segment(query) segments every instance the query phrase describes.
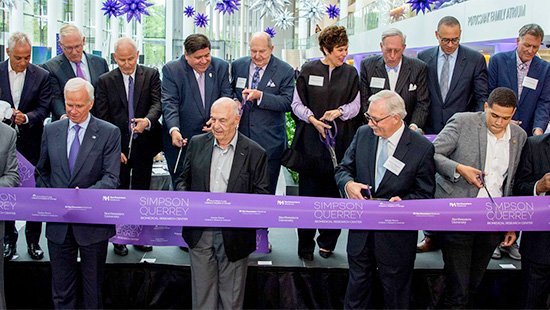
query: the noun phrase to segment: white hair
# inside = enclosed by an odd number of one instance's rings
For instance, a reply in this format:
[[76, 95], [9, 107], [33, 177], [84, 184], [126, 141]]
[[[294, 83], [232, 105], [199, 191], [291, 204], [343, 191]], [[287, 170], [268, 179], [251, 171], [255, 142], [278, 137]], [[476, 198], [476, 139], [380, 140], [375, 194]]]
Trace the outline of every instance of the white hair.
[[92, 102], [94, 99], [94, 88], [91, 83], [79, 77], [75, 77], [67, 81], [65, 85], [64, 92], [65, 100], [66, 98], [66, 93], [69, 92], [75, 92], [79, 91], [84, 88], [85, 88], [88, 94], [89, 102]]
[[79, 28], [72, 24], [67, 24], [60, 28], [59, 33], [60, 42], [63, 44], [63, 39], [64, 37], [75, 33], [79, 35], [81, 41], [83, 38], [84, 37], [82, 32]]
[[399, 36], [400, 37], [402, 41], [402, 45], [405, 45], [406, 43], [406, 36], [398, 29], [394, 28], [390, 28], [382, 32], [381, 39], [382, 44], [384, 44], [384, 40], [389, 37], [395, 36]]
[[130, 44], [134, 49], [134, 53], [137, 53], [138, 50], [136, 42], [131, 38], [127, 37], [121, 37], [115, 41], [114, 48], [115, 54], [117, 54], [117, 52], [119, 45], [124, 44]]
[[13, 52], [15, 45], [23, 45], [27, 44], [30, 46], [32, 46], [31, 42], [29, 38], [25, 33], [21, 32], [15, 32], [9, 37], [8, 44], [8, 48], [10, 51], [10, 53]]
[[239, 115], [239, 109], [238, 102], [228, 97], [221, 97], [214, 102], [211, 107], [211, 111], [216, 105], [230, 104], [232, 109], [235, 114], [235, 115]]
[[272, 47], [272, 41], [271, 36], [267, 33], [263, 31], [253, 33], [250, 39], [250, 43], [254, 38], [261, 37], [267, 40], [267, 47], [270, 48]]
[[385, 105], [386, 113], [389, 115], [393, 115], [398, 114], [403, 120], [407, 114], [404, 101], [399, 94], [393, 91], [389, 90], [383, 90], [373, 95], [368, 99], [369, 105], [375, 102], [380, 101], [384, 101]]

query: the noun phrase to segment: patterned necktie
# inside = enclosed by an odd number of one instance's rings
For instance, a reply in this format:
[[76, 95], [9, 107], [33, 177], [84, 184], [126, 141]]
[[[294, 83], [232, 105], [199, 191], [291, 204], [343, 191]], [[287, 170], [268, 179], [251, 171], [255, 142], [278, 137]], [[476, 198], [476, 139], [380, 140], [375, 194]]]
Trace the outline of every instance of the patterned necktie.
[[[132, 121], [135, 117], [134, 110], [134, 81], [132, 77], [133, 76], [129, 76], [128, 91], [127, 102], [128, 100], [128, 109], [129, 123], [129, 127], [130, 135], [132, 132]], [[137, 133], [134, 133], [133, 138], [137, 138]]]
[[261, 67], [256, 67], [253, 77], [251, 87], [251, 89], [257, 89], [258, 83], [259, 85], [260, 78], [259, 73], [261, 69]]
[[205, 86], [204, 77], [204, 73], [200, 73], [199, 76], [198, 81], [199, 89], [202, 101], [203, 107], [204, 109], [205, 107]]
[[443, 65], [440, 80], [440, 88], [443, 101], [445, 102], [446, 97], [448, 92], [449, 72], [449, 65], [450, 67], [449, 60], [449, 55], [444, 53], [445, 61]]
[[81, 62], [77, 62], [76, 64], [75, 62], [77, 69], [77, 77], [79, 77], [85, 80], [86, 80], [85, 76], [81, 68]]
[[82, 128], [78, 125], [74, 125], [73, 127], [75, 131], [75, 136], [72, 143], [70, 148], [68, 161], [69, 165], [70, 172], [72, 175], [73, 170], [79, 150], [80, 146], [79, 134], [79, 130]]
[[387, 148], [388, 140], [383, 138], [379, 138], [382, 139], [381, 147], [380, 151], [376, 165], [375, 188], [375, 191], [378, 191], [379, 186], [381, 182], [386, 171], [386, 168], [383, 166], [386, 161], [388, 157]]
[[518, 104], [520, 99], [523, 87], [523, 83], [524, 79], [528, 72], [527, 71], [527, 64], [525, 63], [521, 63], [523, 64], [518, 65], [518, 94], [517, 98]]

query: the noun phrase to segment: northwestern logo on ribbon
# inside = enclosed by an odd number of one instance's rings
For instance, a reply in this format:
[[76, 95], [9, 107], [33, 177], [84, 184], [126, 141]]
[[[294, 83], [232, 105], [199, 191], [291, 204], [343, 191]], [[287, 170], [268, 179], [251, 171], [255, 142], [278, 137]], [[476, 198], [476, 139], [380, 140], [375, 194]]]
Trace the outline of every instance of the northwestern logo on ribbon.
[[16, 194], [2, 193], [0, 193], [0, 213], [3, 214], [15, 214], [14, 210], [17, 203], [17, 198]]
[[103, 196], [103, 201], [116, 202], [124, 200], [126, 200], [126, 197], [122, 196]]
[[187, 216], [187, 212], [189, 211], [190, 201], [191, 200], [178, 197], [170, 197], [140, 196], [139, 201], [140, 208], [139, 210], [140, 214], [146, 217], [156, 217], [161, 218], [174, 217], [178, 217], [182, 219]]
[[511, 201], [509, 202], [500, 202], [502, 203], [495, 202], [495, 205], [491, 202], [487, 202], [485, 205], [486, 209], [486, 215], [487, 219], [493, 222], [503, 222], [503, 223], [519, 221], [522, 222], [528, 221], [532, 221], [535, 210], [534, 202], [520, 201]]
[[363, 203], [357, 202], [346, 202], [342, 201], [334, 202], [317, 201], [313, 203], [314, 211], [314, 217], [318, 220], [324, 221], [343, 220], [360, 220], [363, 213], [364, 206]]
[[209, 198], [207, 198], [205, 202], [205, 204], [222, 205], [231, 205], [231, 203], [226, 200], [213, 200]]

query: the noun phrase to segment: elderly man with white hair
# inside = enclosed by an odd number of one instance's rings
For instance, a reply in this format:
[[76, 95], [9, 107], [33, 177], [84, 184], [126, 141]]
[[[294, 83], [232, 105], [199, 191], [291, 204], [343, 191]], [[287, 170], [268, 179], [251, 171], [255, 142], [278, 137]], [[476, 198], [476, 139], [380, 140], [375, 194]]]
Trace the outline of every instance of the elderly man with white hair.
[[[369, 98], [369, 107], [365, 115], [368, 124], [359, 128], [341, 163], [336, 169], [335, 179], [340, 190], [345, 191], [350, 199], [369, 199], [388, 200], [392, 202], [403, 200], [433, 198], [435, 189], [435, 177], [434, 146], [427, 139], [406, 126], [403, 120], [407, 114], [403, 100], [395, 91], [383, 90]], [[347, 248], [350, 275], [344, 305], [345, 309], [364, 309], [373, 308], [373, 284], [375, 275], [379, 276], [383, 289], [384, 309], [408, 309], [410, 303], [417, 236], [418, 231], [390, 231], [350, 230]]]
[[[73, 78], [66, 83], [64, 93], [67, 118], [47, 125], [42, 136], [41, 156], [37, 166], [37, 187], [66, 188], [117, 189], [119, 182], [120, 158], [121, 154], [120, 139], [120, 131], [116, 126], [92, 116], [90, 112], [94, 103], [94, 87], [82, 78]], [[96, 309], [102, 308], [102, 285], [109, 238], [115, 235], [115, 225], [108, 225], [48, 222], [46, 228], [46, 234], [52, 269], [52, 292], [54, 307], [58, 309], [73, 309], [77, 308]], [[80, 270], [82, 282], [82, 301], [77, 301], [77, 259], [80, 251]]]

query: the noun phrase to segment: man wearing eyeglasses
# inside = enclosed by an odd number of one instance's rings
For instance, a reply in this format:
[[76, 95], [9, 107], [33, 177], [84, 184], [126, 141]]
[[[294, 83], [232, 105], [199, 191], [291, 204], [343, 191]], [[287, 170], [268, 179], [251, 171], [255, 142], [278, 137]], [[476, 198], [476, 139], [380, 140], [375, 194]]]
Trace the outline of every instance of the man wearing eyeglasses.
[[404, 120], [411, 129], [415, 130], [423, 128], [429, 112], [430, 100], [427, 84], [427, 71], [425, 63], [415, 58], [408, 57], [403, 55], [406, 47], [406, 37], [399, 29], [391, 28], [386, 30], [382, 33], [380, 46], [383, 54], [365, 58], [361, 63], [361, 81], [360, 85], [361, 89], [361, 100], [363, 108], [368, 109], [368, 98], [372, 95], [384, 89], [389, 89], [398, 93], [404, 99], [407, 115]]
[[[478, 197], [489, 198], [488, 202], [494, 202], [492, 197], [511, 196], [514, 177], [519, 163], [523, 146], [527, 138], [525, 131], [511, 121], [516, 110], [517, 102], [515, 94], [512, 90], [500, 86], [492, 92], [484, 106], [485, 112], [468, 112], [454, 114], [433, 142], [435, 147], [436, 179], [436, 187], [435, 198], [441, 199], [458, 198], [473, 198]], [[437, 233], [437, 238], [442, 250], [446, 277], [446, 288], [439, 308], [449, 309], [472, 308], [476, 292], [493, 252], [499, 243], [502, 232], [487, 232], [447, 231]], [[515, 232], [508, 232], [501, 246], [510, 246], [516, 239]]]
[[[383, 90], [369, 98], [369, 108], [365, 116], [369, 124], [359, 128], [341, 163], [335, 170], [335, 180], [341, 192], [345, 192], [350, 199], [377, 199], [395, 202], [402, 200], [434, 198], [435, 184], [434, 146], [428, 140], [405, 126], [403, 120], [407, 114], [403, 100], [395, 91]], [[349, 230], [347, 250], [350, 275], [344, 305], [344, 309], [374, 309], [373, 294], [374, 279], [378, 274], [383, 288], [384, 309], [409, 309], [410, 303], [417, 236], [418, 231], [389, 231]]]
[[53, 96], [51, 104], [52, 116], [53, 121], [59, 119], [65, 115], [65, 104], [62, 90], [69, 79], [76, 77], [82, 78], [89, 82], [95, 87], [99, 76], [109, 71], [107, 63], [104, 58], [91, 54], [84, 53], [85, 38], [80, 29], [73, 25], [69, 24], [60, 28], [59, 33], [59, 42], [63, 50], [63, 53], [51, 59], [44, 64], [42, 67], [50, 72], [51, 89]]
[[[482, 54], [460, 44], [461, 29], [459, 21], [455, 17], [446, 16], [439, 21], [437, 30], [435, 34], [440, 46], [430, 48], [419, 53], [418, 58], [426, 63], [428, 68], [428, 88], [430, 93], [431, 103], [427, 121], [424, 129], [427, 134], [438, 134], [451, 116], [458, 112], [467, 112], [482, 111], [488, 96], [488, 78], [486, 62]], [[424, 231], [425, 238], [417, 247], [417, 252], [426, 252], [437, 249], [436, 236], [430, 232]]]

